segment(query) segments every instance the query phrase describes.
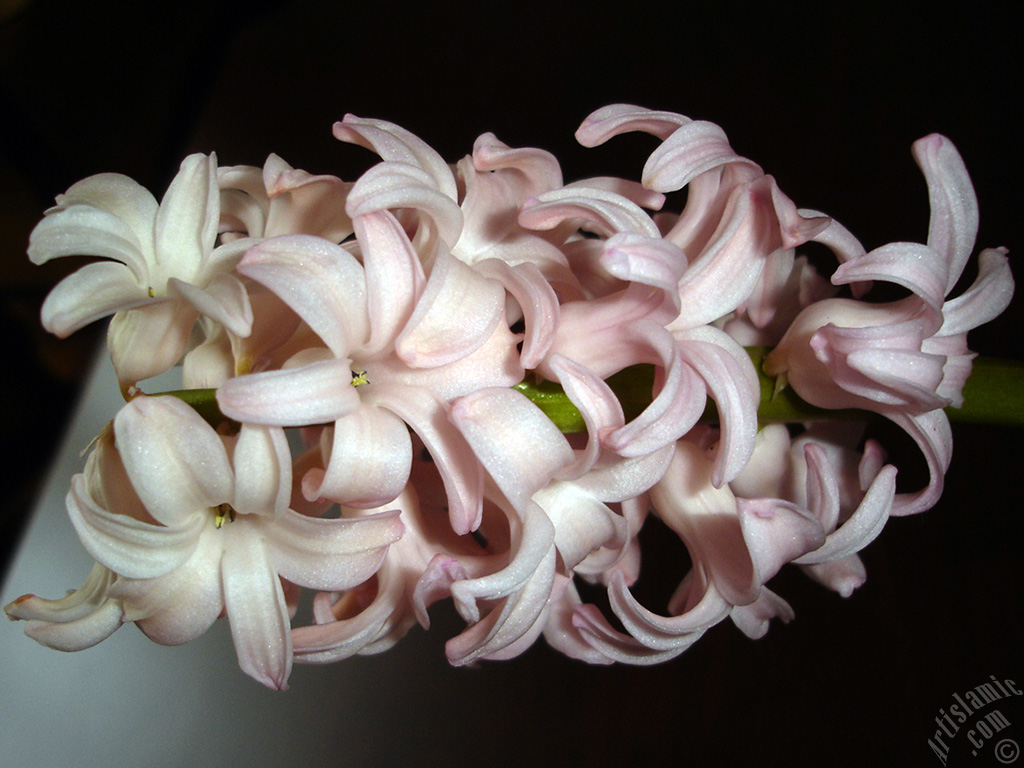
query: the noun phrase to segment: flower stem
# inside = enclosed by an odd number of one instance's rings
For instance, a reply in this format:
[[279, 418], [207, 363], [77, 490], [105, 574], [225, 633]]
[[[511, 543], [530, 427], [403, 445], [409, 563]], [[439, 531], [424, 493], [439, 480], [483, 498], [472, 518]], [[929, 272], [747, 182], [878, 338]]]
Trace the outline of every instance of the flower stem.
[[[953, 422], [1024, 427], [1024, 362], [987, 358], [975, 358], [972, 373], [964, 389], [964, 405], [960, 408], [946, 408], [946, 414]], [[808, 422], [823, 420], [863, 420], [873, 417], [869, 412], [854, 409], [834, 410], [819, 408], [802, 400], [790, 386], [776, 392], [775, 380], [762, 371], [762, 363], [768, 349], [750, 346], [748, 350], [758, 375], [761, 394], [758, 416], [759, 424]], [[529, 378], [514, 387], [537, 405], [564, 432], [582, 432], [586, 429], [582, 416], [557, 383], [546, 381], [533, 382]], [[622, 403], [627, 420], [636, 417], [650, 402], [654, 376], [654, 367], [645, 365], [632, 367], [610, 377], [607, 381]], [[713, 425], [719, 421], [717, 407], [710, 399], [699, 422]]]
[[[964, 388], [964, 405], [960, 408], [947, 407], [946, 412], [952, 422], [1024, 427], [1024, 362], [990, 358], [976, 358], [973, 362], [973, 370]], [[869, 412], [854, 409], [831, 410], [815, 407], [800, 399], [790, 386], [776, 392], [775, 380], [763, 372], [762, 363], [768, 349], [750, 346], [747, 350], [758, 374], [761, 396], [758, 417], [760, 424], [808, 422], [822, 420], [863, 420], [872, 417]], [[583, 417], [558, 383], [530, 377], [514, 387], [540, 408], [563, 433], [575, 433], [587, 431]], [[650, 402], [654, 381], [654, 366], [638, 365], [609, 376], [608, 383], [622, 404], [627, 421], [639, 415]], [[190, 405], [214, 427], [229, 420], [220, 412], [216, 399], [216, 388], [179, 390], [157, 393], [177, 397]], [[717, 424], [719, 419], [715, 402], [709, 399], [700, 423]]]

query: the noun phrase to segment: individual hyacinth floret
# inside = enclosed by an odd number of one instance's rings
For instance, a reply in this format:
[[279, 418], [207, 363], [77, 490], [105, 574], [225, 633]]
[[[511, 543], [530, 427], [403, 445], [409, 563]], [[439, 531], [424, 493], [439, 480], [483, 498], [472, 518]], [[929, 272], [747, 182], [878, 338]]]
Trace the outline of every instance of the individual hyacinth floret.
[[[417, 623], [428, 629], [432, 604], [449, 598], [468, 626], [446, 645], [453, 665], [515, 657], [540, 638], [575, 659], [648, 665], [676, 656], [726, 617], [751, 638], [763, 635], [772, 617], [790, 621], [794, 609], [767, 584], [788, 563], [846, 597], [867, 578], [859, 553], [892, 516], [920, 512], [936, 503], [953, 448], [946, 407], [959, 405], [972, 362], [965, 334], [1003, 311], [1013, 292], [1005, 248], [982, 251], [977, 281], [957, 298], [948, 299], [974, 248], [978, 206], [963, 162], [949, 139], [933, 134], [913, 146], [928, 187], [932, 216], [926, 243], [891, 243], [868, 251], [838, 221], [798, 207], [712, 123], [629, 105], [612, 105], [587, 117], [576, 136], [590, 147], [635, 130], [660, 139], [638, 180], [598, 177], [565, 183], [557, 159], [541, 149], [509, 147], [488, 132], [453, 166], [411, 132], [385, 121], [348, 116], [333, 127], [336, 138], [373, 151], [380, 160], [354, 181], [296, 170], [275, 154], [259, 167], [219, 167], [213, 154], [187, 157], [161, 202], [123, 175], [100, 174], [71, 186], [32, 233], [29, 255], [36, 263], [71, 254], [100, 257], [57, 285], [43, 307], [44, 327], [62, 336], [110, 314], [109, 349], [127, 403], [97, 440], [66, 498], [67, 513], [96, 567], [79, 589], [56, 601], [25, 594], [5, 608], [37, 642], [62, 650], [87, 649], [130, 621], [160, 644], [186, 643], [226, 616], [243, 671], [272, 688], [286, 688], [292, 662], [322, 663], [389, 648]], [[679, 537], [689, 556], [688, 571], [666, 606], [643, 606], [631, 591], [645, 563], [637, 534], [652, 515]], [[871, 413], [890, 419], [917, 441], [932, 474], [926, 489], [897, 492], [897, 468], [864, 429]], [[818, 409], [861, 409], [860, 421], [793, 417], [790, 424], [759, 422], [764, 372]], [[796, 251], [807, 242], [823, 243], [837, 256], [834, 272], [822, 276]], [[180, 364], [182, 391], [146, 394], [147, 379]], [[302, 588], [313, 589], [311, 625], [292, 627]], [[881, 280], [904, 288], [906, 297], [880, 304], [870, 291]], [[580, 596], [583, 583], [606, 589], [610, 614]], [[662, 212], [667, 192], [688, 191], [682, 212]], [[772, 348], [761, 372], [751, 347]]]

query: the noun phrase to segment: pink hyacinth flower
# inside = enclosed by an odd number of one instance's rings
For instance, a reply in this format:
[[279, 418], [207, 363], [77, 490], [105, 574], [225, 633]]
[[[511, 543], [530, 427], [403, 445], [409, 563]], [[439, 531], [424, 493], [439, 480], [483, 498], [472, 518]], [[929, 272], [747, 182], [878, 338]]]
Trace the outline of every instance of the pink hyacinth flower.
[[32, 233], [28, 254], [35, 264], [68, 255], [92, 255], [105, 259], [85, 266], [62, 281], [48, 296], [42, 310], [44, 328], [62, 337], [104, 316], [115, 314], [108, 331], [110, 352], [123, 390], [172, 367], [184, 354], [194, 322], [202, 314], [224, 325], [240, 336], [247, 336], [253, 320], [245, 288], [231, 272], [248, 243], [245, 239], [215, 247], [220, 210], [215, 157], [196, 154], [186, 158], [159, 205], [147, 189], [121, 174], [100, 174], [76, 183], [61, 197]]
[[108, 437], [92, 455], [85, 474], [75, 476], [67, 501], [68, 512], [85, 548], [107, 571], [95, 571], [72, 606], [23, 604], [19, 616], [47, 623], [29, 627], [41, 642], [59, 646], [78, 639], [82, 606], [103, 598], [94, 624], [108, 614], [107, 606], [120, 606], [119, 622], [134, 621], [151, 639], [164, 644], [185, 643], [204, 633], [219, 615], [227, 614], [242, 669], [271, 688], [286, 689], [292, 658], [288, 609], [281, 580], [316, 589], [344, 589], [364, 581], [379, 567], [388, 546], [400, 538], [403, 528], [397, 512], [385, 512], [357, 520], [309, 518], [290, 509], [291, 459], [282, 429], [244, 425], [238, 438], [222, 438], [189, 407], [174, 397], [136, 398], [124, 407], [114, 422], [117, 450]]
[[932, 208], [927, 244], [892, 243], [843, 262], [831, 279], [836, 285], [882, 280], [898, 284], [912, 292], [906, 299], [880, 304], [840, 298], [820, 301], [804, 309], [763, 366], [769, 375], [781, 375], [809, 403], [826, 408], [859, 408], [879, 413], [905, 429], [922, 450], [930, 471], [929, 485], [917, 493], [897, 495], [892, 515], [906, 515], [926, 510], [938, 500], [951, 455], [952, 439], [948, 419], [941, 408], [962, 404], [962, 388], [971, 369], [972, 355], [966, 345], [967, 332], [1002, 313], [1014, 293], [1005, 249], [987, 249], [979, 255], [979, 275], [971, 287], [956, 299], [945, 299], [959, 279], [973, 248], [978, 222], [977, 203], [964, 163], [951, 141], [935, 133], [914, 143], [914, 155], [926, 178]]

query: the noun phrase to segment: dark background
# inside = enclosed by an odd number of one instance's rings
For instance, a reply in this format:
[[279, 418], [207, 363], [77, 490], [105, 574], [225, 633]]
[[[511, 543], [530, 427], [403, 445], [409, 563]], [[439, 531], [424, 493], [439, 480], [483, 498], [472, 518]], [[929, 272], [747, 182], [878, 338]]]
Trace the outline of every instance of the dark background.
[[[33, 498], [102, 328], [59, 342], [38, 329], [38, 308], [49, 287], [76, 264], [67, 258], [38, 269], [23, 256], [29, 232], [56, 195], [89, 173], [125, 172], [160, 195], [186, 153], [217, 151], [221, 164], [261, 164], [270, 151], [311, 172], [354, 178], [373, 156], [331, 138], [331, 124], [347, 112], [391, 120], [411, 129], [453, 162], [469, 152], [477, 134], [489, 130], [511, 146], [538, 145], [558, 155], [567, 180], [592, 175], [638, 175], [653, 139], [625, 136], [592, 151], [577, 146], [571, 135], [584, 116], [601, 105], [625, 101], [719, 122], [738, 151], [761, 164], [797, 204], [834, 214], [870, 248], [894, 240], [924, 240], [928, 214], [926, 189], [908, 150], [914, 139], [937, 130], [954, 139], [974, 179], [982, 213], [978, 247], [1005, 245], [1018, 257], [1021, 196], [1019, 3], [974, 3], [895, 10], [875, 4], [746, 4], [482, 5], [188, 1], [166, 4], [25, 0], [0, 3], [0, 359], [0, 423], [9, 445], [0, 486], [0, 561], [5, 559]], [[864, 554], [870, 580], [847, 601], [786, 570], [772, 584], [795, 607], [797, 620], [752, 643], [730, 626], [719, 626], [684, 656], [659, 668], [588, 668], [538, 646], [518, 660], [451, 672], [450, 689], [394, 726], [394, 737], [421, 750], [425, 764], [482, 765], [665, 763], [699, 765], [869, 765], [888, 757], [896, 765], [938, 765], [927, 745], [939, 709], [992, 675], [1024, 684], [1021, 568], [1021, 431], [959, 426], [947, 491], [939, 507], [913, 519], [894, 520]], [[972, 349], [1023, 360], [1020, 298], [1000, 320], [972, 336]], [[1004, 734], [1024, 743], [1024, 706], [1010, 701], [1002, 709], [1013, 724]], [[443, 620], [423, 665], [443, 664], [442, 640], [459, 626]], [[921, 471], [913, 449], [897, 442], [893, 450], [906, 475]], [[993, 765], [990, 751], [972, 757], [968, 749], [951, 757], [949, 765]], [[293, 687], [312, 675], [331, 675], [331, 668], [297, 669]], [[333, 727], [328, 714], [310, 727]], [[338, 762], [347, 749], [339, 729]], [[379, 764], [391, 764], [383, 744]]]

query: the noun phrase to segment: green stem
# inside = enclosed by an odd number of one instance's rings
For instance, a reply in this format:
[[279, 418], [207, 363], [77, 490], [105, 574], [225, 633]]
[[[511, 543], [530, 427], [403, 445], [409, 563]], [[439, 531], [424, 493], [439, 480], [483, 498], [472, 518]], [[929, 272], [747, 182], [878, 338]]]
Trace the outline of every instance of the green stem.
[[974, 359], [972, 372], [963, 389], [964, 401], [962, 408], [947, 408], [946, 413], [952, 421], [968, 423], [1024, 427], [1024, 363], [1013, 360], [980, 357]]
[[[964, 389], [965, 402], [961, 408], [946, 408], [947, 415], [953, 422], [1024, 427], [1024, 362], [976, 357], [972, 373]], [[822, 420], [863, 420], [873, 417], [869, 412], [854, 409], [834, 410], [818, 408], [802, 400], [790, 386], [775, 393], [775, 380], [762, 371], [762, 362], [768, 350], [757, 347], [747, 348], [758, 374], [761, 396], [758, 414], [759, 424], [808, 422]], [[564, 432], [582, 432], [586, 429], [582, 416], [558, 384], [548, 381], [533, 382], [530, 378], [514, 387], [537, 405]], [[627, 420], [635, 418], [650, 401], [654, 370], [652, 366], [637, 366], [615, 374], [607, 381], [622, 403]], [[710, 400], [699, 422], [713, 425], [719, 421], [715, 404]]]
[[155, 396], [174, 396], [191, 406], [206, 421], [215, 428], [221, 424], [230, 421], [220, 411], [216, 398], [216, 388], [202, 388], [200, 389], [190, 389], [176, 390], [157, 393]]
[[[945, 409], [952, 422], [1024, 427], [1024, 363], [990, 358], [975, 358], [972, 373], [965, 386], [963, 407]], [[830, 410], [815, 407], [800, 399], [790, 386], [775, 393], [775, 380], [762, 371], [762, 361], [768, 350], [758, 347], [747, 348], [758, 374], [761, 394], [758, 416], [760, 424], [807, 422], [821, 420], [868, 419], [873, 414], [858, 410]], [[537, 379], [531, 375], [513, 388], [526, 396], [543, 411], [563, 433], [585, 432], [586, 428], [582, 415], [558, 383]], [[627, 421], [639, 415], [650, 402], [654, 379], [654, 366], [638, 365], [609, 376], [608, 383], [622, 404]], [[211, 425], [216, 426], [228, 420], [218, 409], [215, 389], [193, 389], [157, 393], [177, 397], [190, 405]], [[700, 421], [709, 425], [719, 421], [716, 405], [710, 399]]]

